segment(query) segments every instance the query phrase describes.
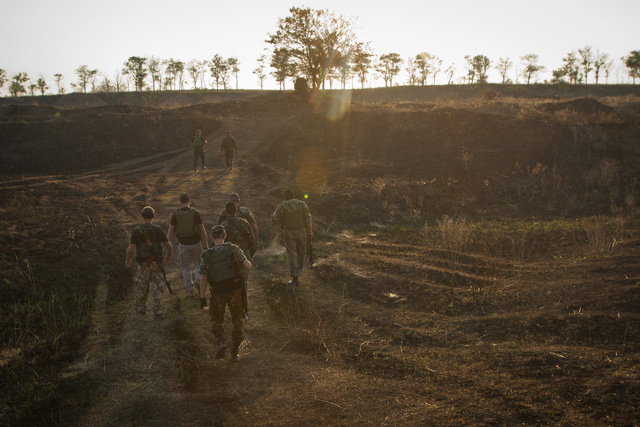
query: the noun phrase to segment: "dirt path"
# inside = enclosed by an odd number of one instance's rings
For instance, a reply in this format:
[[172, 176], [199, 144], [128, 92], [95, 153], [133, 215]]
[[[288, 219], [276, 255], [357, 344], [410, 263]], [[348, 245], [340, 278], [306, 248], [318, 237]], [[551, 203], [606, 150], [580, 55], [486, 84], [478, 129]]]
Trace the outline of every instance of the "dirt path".
[[[246, 338], [240, 352], [241, 360], [238, 364], [216, 359], [208, 312], [200, 310], [198, 299], [187, 299], [175, 261], [166, 267], [175, 293], [163, 295], [167, 318], [155, 321], [150, 315], [143, 317], [134, 313], [132, 296], [115, 306], [106, 306], [106, 284], [100, 284], [95, 325], [89, 337], [87, 355], [67, 371], [68, 376], [82, 375], [87, 406], [81, 410], [75, 425], [153, 424], [158, 425], [212, 424], [218, 425], [298, 423], [313, 417], [314, 410], [321, 419], [326, 419], [327, 411], [341, 413], [341, 407], [331, 402], [331, 397], [317, 391], [311, 408], [300, 411], [300, 406], [309, 404], [305, 396], [318, 385], [320, 376], [338, 376], [315, 358], [288, 351], [288, 336], [281, 323], [275, 322], [261, 283], [268, 281], [282, 285], [286, 280], [286, 269], [282, 249], [264, 248], [257, 254], [250, 292], [250, 319], [246, 324]], [[223, 158], [216, 148], [222, 135], [206, 135], [210, 142], [207, 152], [209, 169], [191, 172], [192, 156], [190, 150], [178, 150], [169, 157], [165, 155], [126, 162], [85, 175], [84, 180], [99, 177], [132, 180], [140, 190], [127, 204], [125, 209], [129, 215], [128, 231], [135, 225], [141, 204], [151, 204], [156, 210], [156, 222], [166, 229], [172, 211], [178, 206], [177, 197], [181, 192], [190, 192], [196, 208], [203, 213], [206, 229], [210, 229], [231, 192], [239, 192], [258, 218], [263, 237], [270, 233], [265, 220], [275, 206], [271, 192], [279, 192], [288, 179], [285, 173], [279, 172], [280, 180], [269, 182], [270, 191], [257, 191], [252, 188], [256, 178], [249, 172], [250, 165], [257, 161], [254, 154], [259, 142], [257, 129], [247, 125], [247, 132], [235, 134], [240, 146], [240, 158], [231, 172], [222, 168]], [[259, 266], [261, 256], [279, 257], [281, 274], [262, 272]]]

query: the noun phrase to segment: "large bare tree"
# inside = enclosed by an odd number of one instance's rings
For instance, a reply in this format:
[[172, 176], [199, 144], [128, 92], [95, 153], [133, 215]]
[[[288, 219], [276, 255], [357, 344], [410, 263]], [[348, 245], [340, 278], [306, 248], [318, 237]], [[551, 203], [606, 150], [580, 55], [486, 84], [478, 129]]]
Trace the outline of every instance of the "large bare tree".
[[322, 85], [326, 70], [329, 64], [329, 58], [336, 52], [348, 52], [355, 36], [352, 28], [353, 24], [352, 20], [336, 15], [328, 10], [316, 10], [309, 8], [303, 8], [291, 7], [289, 16], [278, 21], [278, 28], [275, 34], [270, 34], [267, 43], [274, 45], [274, 52], [285, 50], [291, 62], [295, 64], [298, 71], [310, 80], [314, 89]]

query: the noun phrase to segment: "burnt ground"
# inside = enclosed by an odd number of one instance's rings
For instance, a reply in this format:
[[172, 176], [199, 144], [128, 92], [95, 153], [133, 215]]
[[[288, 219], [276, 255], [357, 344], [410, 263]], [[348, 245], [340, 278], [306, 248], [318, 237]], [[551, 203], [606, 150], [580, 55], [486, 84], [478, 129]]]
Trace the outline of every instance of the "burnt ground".
[[[96, 107], [20, 105], [0, 106], [1, 175], [0, 200], [2, 291], [2, 423], [9, 425], [318, 425], [639, 425], [640, 280], [637, 188], [640, 160], [637, 94], [565, 99], [550, 97], [507, 98], [485, 92], [463, 100], [409, 98], [388, 102], [404, 91], [371, 91], [351, 101], [324, 94], [307, 103], [290, 92], [182, 106], [100, 105]], [[257, 217], [261, 238], [250, 286], [250, 317], [239, 364], [216, 360], [209, 320], [196, 299], [187, 299], [175, 261], [166, 266], [175, 294], [164, 294], [168, 316], [160, 321], [134, 314], [131, 272], [123, 267], [128, 233], [137, 223], [141, 207], [151, 204], [165, 229], [183, 191], [190, 193], [209, 230], [231, 192], [238, 192]], [[298, 293], [286, 287], [287, 265], [268, 218], [288, 186], [306, 198], [314, 217], [316, 264], [304, 271]], [[193, 172], [189, 137], [197, 127], [208, 140], [208, 170]], [[227, 128], [237, 137], [240, 149], [237, 167], [227, 172], [217, 146]]]

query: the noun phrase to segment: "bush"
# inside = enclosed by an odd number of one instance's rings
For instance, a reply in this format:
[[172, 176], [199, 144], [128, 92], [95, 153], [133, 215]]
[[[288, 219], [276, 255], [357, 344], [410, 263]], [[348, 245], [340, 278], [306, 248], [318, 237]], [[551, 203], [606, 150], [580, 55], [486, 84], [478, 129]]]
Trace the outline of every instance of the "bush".
[[295, 82], [294, 84], [294, 88], [296, 92], [301, 93], [305, 93], [305, 95], [308, 91], [308, 86], [307, 79], [302, 77], [298, 77]]

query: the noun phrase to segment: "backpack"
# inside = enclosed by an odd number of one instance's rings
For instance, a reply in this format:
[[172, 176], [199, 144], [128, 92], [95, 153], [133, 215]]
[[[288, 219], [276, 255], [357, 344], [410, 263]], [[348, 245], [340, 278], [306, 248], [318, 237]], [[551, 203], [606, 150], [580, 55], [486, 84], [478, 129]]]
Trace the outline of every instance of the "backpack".
[[208, 268], [208, 277], [209, 281], [212, 285], [216, 283], [236, 278], [238, 276], [233, 258], [233, 247], [231, 243], [223, 243], [225, 244], [206, 250], [202, 255], [202, 262], [206, 264]]
[[195, 135], [192, 141], [192, 145], [197, 148], [199, 148], [203, 147], [203, 142], [200, 135]]
[[[162, 248], [159, 231], [160, 227], [156, 225], [144, 223], [136, 228], [136, 229], [140, 237], [139, 241], [136, 246], [136, 259], [142, 261], [146, 261], [156, 252], [159, 258], [155, 261], [162, 262]], [[144, 233], [146, 233], [151, 243], [151, 247], [146, 243], [144, 237]]]
[[195, 222], [195, 209], [189, 207], [189, 210], [178, 209], [175, 213], [176, 219], [176, 224], [175, 231], [178, 238], [185, 238], [192, 237], [198, 234]]
[[282, 228], [288, 230], [292, 230], [301, 229], [305, 228], [304, 215], [304, 209], [303, 202], [293, 199], [294, 200], [285, 201], [283, 205], [284, 205], [284, 211], [282, 219]]
[[234, 149], [233, 138], [226, 136], [223, 139], [222, 146], [221, 148], [225, 151], [230, 151]]
[[234, 227], [240, 234], [243, 240], [247, 243], [247, 247], [249, 248], [249, 255], [251, 259], [257, 250], [258, 249], [256, 240], [250, 225], [247, 220], [243, 220], [248, 228], [242, 226], [244, 225], [240, 218], [234, 217], [229, 217], [224, 223]]

